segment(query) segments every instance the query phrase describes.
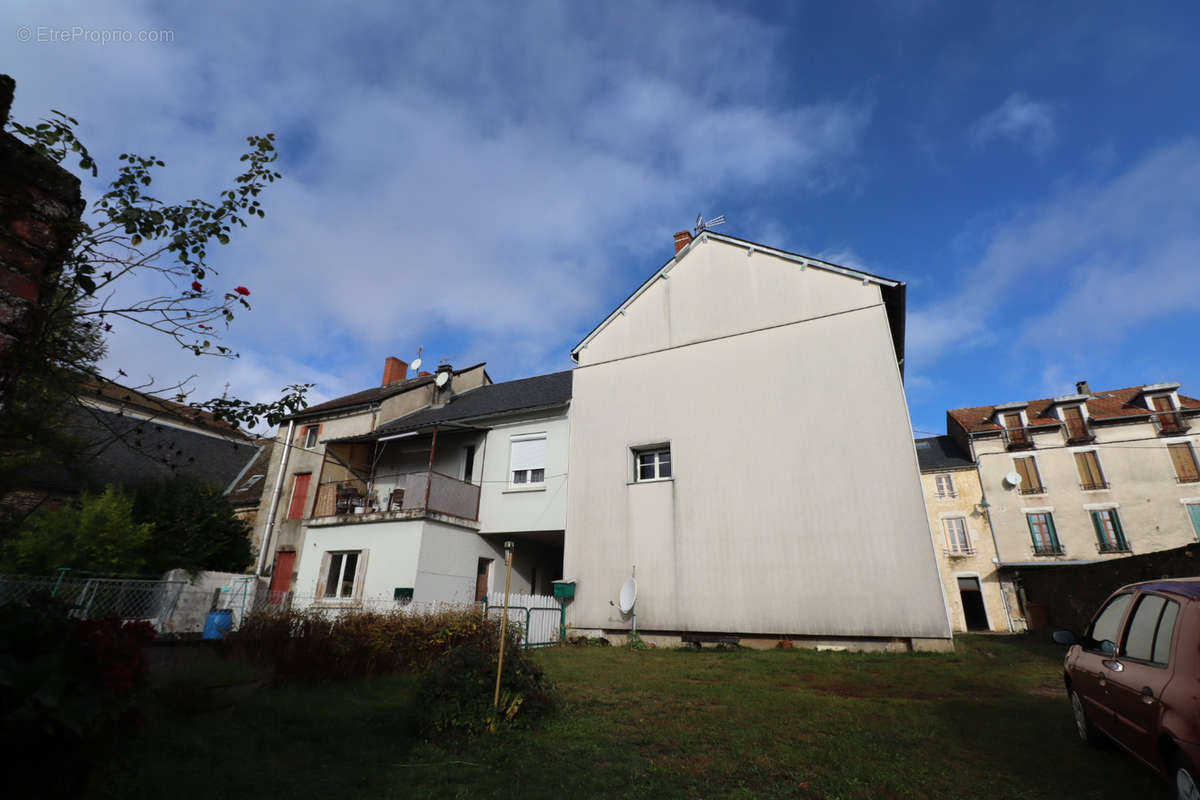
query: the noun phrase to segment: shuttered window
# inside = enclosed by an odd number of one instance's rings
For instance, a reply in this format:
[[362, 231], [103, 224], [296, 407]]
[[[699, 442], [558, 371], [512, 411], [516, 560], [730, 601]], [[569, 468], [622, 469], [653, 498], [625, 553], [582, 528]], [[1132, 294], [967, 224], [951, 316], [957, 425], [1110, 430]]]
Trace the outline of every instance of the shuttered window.
[[1167, 445], [1178, 481], [1182, 483], [1188, 483], [1200, 481], [1200, 469], [1197, 464], [1194, 451], [1189, 443], [1183, 442]]
[[1051, 513], [1046, 512], [1027, 513], [1027, 523], [1030, 530], [1033, 543], [1034, 554], [1059, 554], [1063, 552], [1058, 540]]
[[1030, 456], [1013, 459], [1015, 471], [1022, 477], [1020, 489], [1022, 494], [1031, 494], [1040, 493], [1044, 490], [1034, 457]]
[[515, 436], [510, 441], [510, 480], [512, 486], [537, 486], [545, 483], [546, 435], [541, 433]]
[[1100, 552], [1128, 551], [1129, 547], [1116, 509], [1105, 509], [1091, 512], [1092, 521], [1097, 537]]
[[1086, 490], [1106, 489], [1107, 484], [1102, 475], [1096, 451], [1076, 452], [1074, 456], [1081, 483], [1081, 489]]

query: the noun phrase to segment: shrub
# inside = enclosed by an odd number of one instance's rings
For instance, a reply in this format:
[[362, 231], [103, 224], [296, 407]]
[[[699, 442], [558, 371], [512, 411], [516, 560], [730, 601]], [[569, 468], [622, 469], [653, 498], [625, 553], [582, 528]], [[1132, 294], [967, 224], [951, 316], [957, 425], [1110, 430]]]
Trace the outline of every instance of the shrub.
[[175, 568], [182, 568], [192, 571], [206, 570], [241, 572], [253, 562], [249, 525], [235, 515], [228, 498], [219, 487], [189, 477], [175, 477], [164, 481], [140, 485], [132, 489], [133, 517], [139, 523], [153, 522], [154, 527], [145, 551], [147, 572], [157, 574]]
[[[230, 633], [227, 640], [234, 655], [252, 662], [270, 666], [277, 677], [310, 680], [342, 680], [395, 672], [415, 672], [426, 668], [439, 657], [462, 645], [471, 645], [484, 654], [495, 654], [499, 636], [499, 619], [486, 616], [477, 608], [420, 613], [403, 611], [379, 612], [326, 613], [319, 610], [269, 610], [249, 615], [238, 631]], [[509, 625], [509, 650], [517, 648], [518, 632]]]
[[422, 676], [417, 695], [417, 720], [422, 736], [435, 739], [497, 731], [501, 727], [529, 727], [552, 712], [555, 705], [553, 687], [538, 665], [521, 649], [506, 650], [501, 679], [499, 706], [494, 708], [496, 668], [496, 656], [473, 645], [464, 645], [454, 649], [431, 665]]
[[154, 638], [154, 629], [145, 622], [123, 623], [118, 619], [80, 620], [70, 618], [69, 609], [46, 598], [36, 598], [27, 604], [0, 605], [0, 744], [11, 767], [2, 777], [10, 788], [41, 786], [40, 791], [72, 795], [85, 781], [89, 767], [139, 730], [143, 721], [134, 701], [135, 691], [142, 685], [149, 670], [143, 647]]

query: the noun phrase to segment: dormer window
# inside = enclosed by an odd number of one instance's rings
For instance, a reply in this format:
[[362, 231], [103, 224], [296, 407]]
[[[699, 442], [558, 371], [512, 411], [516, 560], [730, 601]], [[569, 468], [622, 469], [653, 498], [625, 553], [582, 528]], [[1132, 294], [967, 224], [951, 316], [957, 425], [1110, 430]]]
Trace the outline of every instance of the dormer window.
[[1090, 431], [1083, 405], [1062, 406], [1060, 412], [1065, 425], [1067, 443], [1091, 442], [1095, 437]]
[[1149, 407], [1153, 412], [1153, 417], [1156, 427], [1161, 435], [1169, 435], [1182, 433], [1187, 431], [1189, 427], [1178, 410], [1172, 394], [1163, 394], [1147, 397]]
[[1026, 424], [1025, 413], [1022, 408], [1010, 407], [997, 407], [996, 418], [997, 424], [1004, 428], [1005, 447], [1010, 450], [1019, 449], [1028, 449], [1034, 447], [1033, 442]]

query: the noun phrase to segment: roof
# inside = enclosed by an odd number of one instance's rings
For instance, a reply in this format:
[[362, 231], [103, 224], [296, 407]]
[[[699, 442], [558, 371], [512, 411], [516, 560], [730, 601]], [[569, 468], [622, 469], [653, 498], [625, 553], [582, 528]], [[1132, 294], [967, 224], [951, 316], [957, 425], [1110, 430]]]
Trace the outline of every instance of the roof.
[[[1096, 422], [1148, 416], [1151, 412], [1144, 406], [1133, 404], [1145, 387], [1152, 384], [1090, 393], [1086, 401], [1089, 416]], [[992, 422], [997, 406], [1006, 404], [992, 405], [948, 410], [947, 415], [969, 433], [983, 433], [1003, 430], [1001, 426]], [[1048, 414], [1054, 402], [1054, 397], [1029, 401], [1025, 409], [1029, 427], [1062, 425], [1062, 421]], [[1181, 410], [1200, 410], [1200, 400], [1178, 394]]]
[[1181, 578], [1177, 579], [1166, 579], [1152, 580], [1128, 585], [1121, 589], [1136, 589], [1146, 591], [1157, 591], [1176, 594], [1193, 599], [1200, 599], [1200, 578]]
[[369, 440], [388, 435], [426, 428], [445, 423], [491, 417], [496, 415], [556, 406], [569, 402], [572, 394], [572, 370], [478, 387], [453, 397], [445, 406], [422, 409], [383, 424], [368, 436], [350, 437], [357, 440]]
[[96, 398], [145, 411], [155, 417], [208, 429], [222, 436], [232, 436], [250, 441], [252, 437], [226, 421], [217, 419], [212, 413], [124, 386], [103, 378], [97, 378], [88, 381], [79, 391], [80, 399], [91, 399]]
[[[432, 375], [426, 375], [363, 390], [336, 398], [313, 406], [309, 406], [302, 410], [283, 418], [285, 420], [294, 420], [322, 413], [375, 404], [394, 395], [432, 383], [436, 376]], [[457, 375], [484, 366], [486, 361], [452, 372]]]
[[902, 282], [801, 254], [794, 253], [736, 237], [705, 230], [658, 269], [581, 340], [571, 351], [572, 358], [578, 360], [578, 354], [581, 349], [650, 286], [657, 279], [683, 258], [698, 241], [702, 242], [707, 238], [755, 251], [759, 251], [798, 263], [804, 266], [834, 272], [879, 285], [884, 299], [897, 358], [903, 375], [905, 310], [906, 285]]
[[976, 463], [966, 454], [952, 437], [947, 435], [916, 439], [915, 445], [921, 472], [974, 467]]
[[259, 441], [259, 450], [232, 481], [226, 491], [226, 495], [232, 504], [236, 506], [257, 505], [260, 501], [271, 457], [274, 450], [274, 440], [268, 438]]

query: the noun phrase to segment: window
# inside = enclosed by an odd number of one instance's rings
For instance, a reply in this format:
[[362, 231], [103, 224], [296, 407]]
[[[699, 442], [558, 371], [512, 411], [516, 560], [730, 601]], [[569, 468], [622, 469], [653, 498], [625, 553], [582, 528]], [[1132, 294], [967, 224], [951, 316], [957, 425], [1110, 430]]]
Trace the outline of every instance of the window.
[[512, 436], [510, 447], [510, 487], [535, 487], [544, 485], [545, 475], [546, 435], [543, 433]]
[[1168, 449], [1176, 474], [1178, 482], [1183, 483], [1200, 482], [1200, 469], [1197, 465], [1195, 454], [1190, 443], [1182, 442], [1168, 445]]
[[941, 474], [935, 476], [936, 489], [938, 498], [952, 498], [957, 497], [952, 474]]
[[670, 446], [668, 445], [634, 451], [635, 459], [635, 482], [650, 481], [670, 478], [672, 475]]
[[947, 542], [947, 553], [953, 555], [968, 555], [973, 552], [967, 532], [964, 517], [953, 517], [942, 520]]
[[1200, 539], [1200, 504], [1196, 504], [1192, 503], [1185, 506], [1190, 518], [1194, 530], [1198, 539]]
[[1151, 398], [1151, 406], [1155, 414], [1155, 418], [1161, 433], [1171, 433], [1184, 431], [1189, 427], [1184, 424], [1181, 416], [1176, 411], [1175, 405], [1170, 395], [1162, 395]]
[[1067, 406], [1062, 409], [1063, 418], [1066, 424], [1067, 440], [1071, 442], [1087, 441], [1093, 438], [1088, 429], [1081, 406]]
[[1040, 494], [1045, 492], [1045, 488], [1041, 481], [1035, 458], [1030, 456], [1013, 459], [1015, 471], [1021, 476], [1020, 494]]
[[1085, 649], [1107, 653], [1114, 653], [1116, 649], [1116, 643], [1119, 636], [1121, 623], [1132, 598], [1131, 594], [1123, 594], [1113, 598], [1096, 617], [1091, 626], [1084, 644]]
[[312, 476], [311, 473], [296, 473], [294, 479], [287, 519], [291, 520], [303, 518], [308, 490]]
[[476, 449], [476, 445], [469, 445], [464, 448], [463, 482], [472, 483]]
[[1098, 547], [1100, 552], [1106, 552], [1129, 551], [1129, 547], [1119, 520], [1116, 508], [1091, 511], [1091, 517], [1098, 540]]
[[314, 449], [318, 443], [318, 437], [320, 429], [319, 425], [304, 426], [303, 433], [303, 447], [306, 449]]
[[356, 595], [357, 580], [360, 576], [359, 564], [361, 551], [326, 552], [327, 564], [325, 574], [325, 580], [321, 598], [329, 600], [334, 599], [338, 600], [353, 599]]
[[1057, 536], [1051, 512], [1047, 512], [1026, 513], [1028, 525], [1032, 536], [1034, 555], [1049, 555], [1062, 554], [1063, 550], [1057, 539]]
[[1163, 665], [1168, 664], [1171, 640], [1179, 608], [1178, 604], [1161, 596], [1148, 594], [1141, 597], [1129, 624], [1121, 654], [1129, 658]]
[[1108, 485], [1104, 478], [1099, 464], [1097, 451], [1075, 452], [1074, 457], [1081, 484], [1081, 489], [1085, 491], [1107, 489]]
[[1003, 414], [1001, 418], [1002, 424], [1005, 429], [1006, 443], [1011, 448], [1026, 448], [1033, 445], [1022, 422], [1022, 415], [1017, 412]]

